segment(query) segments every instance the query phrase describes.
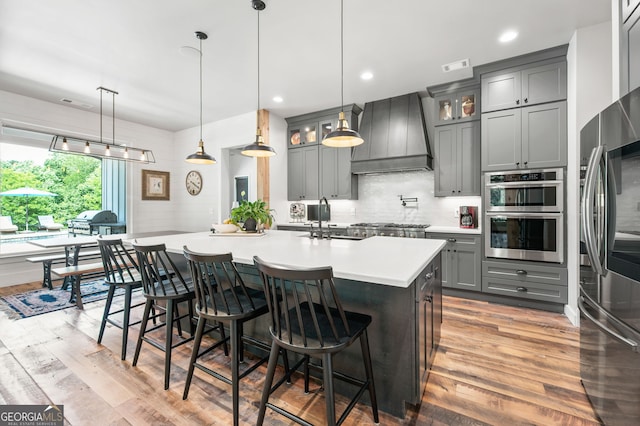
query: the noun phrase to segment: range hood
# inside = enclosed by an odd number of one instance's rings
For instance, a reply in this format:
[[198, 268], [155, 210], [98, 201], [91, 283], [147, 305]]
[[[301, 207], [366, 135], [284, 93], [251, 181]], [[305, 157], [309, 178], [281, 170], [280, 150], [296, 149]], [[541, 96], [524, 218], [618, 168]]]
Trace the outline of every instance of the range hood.
[[359, 132], [365, 141], [362, 145], [355, 147], [352, 154], [351, 171], [355, 174], [393, 172], [424, 169], [433, 170], [433, 160], [429, 143], [422, 102], [417, 92], [405, 95], [367, 103], [365, 105]]

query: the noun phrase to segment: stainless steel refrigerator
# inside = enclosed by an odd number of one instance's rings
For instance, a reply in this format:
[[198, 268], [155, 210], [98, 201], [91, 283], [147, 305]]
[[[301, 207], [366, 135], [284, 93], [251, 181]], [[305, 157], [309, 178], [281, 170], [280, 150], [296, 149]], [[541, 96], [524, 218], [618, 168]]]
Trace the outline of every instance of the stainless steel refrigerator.
[[623, 425], [640, 424], [640, 178], [640, 87], [611, 105], [591, 120], [581, 131], [581, 230], [580, 293], [578, 303], [580, 314], [580, 348], [581, 380], [593, 407], [603, 423], [607, 425]]

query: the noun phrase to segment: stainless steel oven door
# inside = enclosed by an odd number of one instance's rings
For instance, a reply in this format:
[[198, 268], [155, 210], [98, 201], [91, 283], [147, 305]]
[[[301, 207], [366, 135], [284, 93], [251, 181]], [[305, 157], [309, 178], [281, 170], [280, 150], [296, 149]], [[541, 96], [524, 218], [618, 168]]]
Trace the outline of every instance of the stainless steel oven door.
[[485, 190], [485, 200], [486, 210], [491, 211], [516, 211], [539, 212], [559, 212], [564, 210], [563, 199], [563, 181], [543, 181], [527, 183], [519, 182], [487, 183]]
[[525, 260], [564, 263], [564, 229], [562, 213], [517, 213], [485, 212], [485, 253], [486, 257], [500, 258], [518, 260]]

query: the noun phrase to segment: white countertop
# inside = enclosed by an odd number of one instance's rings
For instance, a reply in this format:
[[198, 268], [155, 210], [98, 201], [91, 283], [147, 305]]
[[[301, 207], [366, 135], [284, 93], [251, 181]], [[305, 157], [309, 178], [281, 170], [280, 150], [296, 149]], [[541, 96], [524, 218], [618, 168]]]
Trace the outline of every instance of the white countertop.
[[433, 226], [433, 225], [426, 228], [426, 232], [437, 233], [453, 233], [470, 234], [481, 235], [481, 228], [463, 228], [451, 226]]
[[306, 232], [269, 230], [263, 235], [213, 235], [209, 232], [170, 235], [137, 239], [138, 244], [153, 244], [164, 243], [169, 252], [182, 253], [185, 244], [190, 250], [207, 253], [222, 253], [231, 252], [235, 261], [241, 264], [253, 264], [253, 256], [256, 255], [268, 262], [280, 264], [289, 267], [307, 267], [332, 266], [335, 277], [339, 278], [373, 283], [405, 288], [409, 287], [421, 271], [427, 266], [446, 244], [445, 240], [384, 237], [377, 236], [358, 241], [337, 239], [327, 240], [309, 239]]

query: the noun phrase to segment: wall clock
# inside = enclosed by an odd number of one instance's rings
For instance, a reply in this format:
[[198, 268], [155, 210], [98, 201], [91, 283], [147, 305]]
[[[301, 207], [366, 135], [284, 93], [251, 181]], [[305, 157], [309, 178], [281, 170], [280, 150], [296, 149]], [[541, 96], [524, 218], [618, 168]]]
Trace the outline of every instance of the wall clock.
[[201, 174], [197, 171], [194, 170], [187, 173], [185, 183], [187, 192], [194, 196], [199, 194], [202, 188], [203, 181]]

